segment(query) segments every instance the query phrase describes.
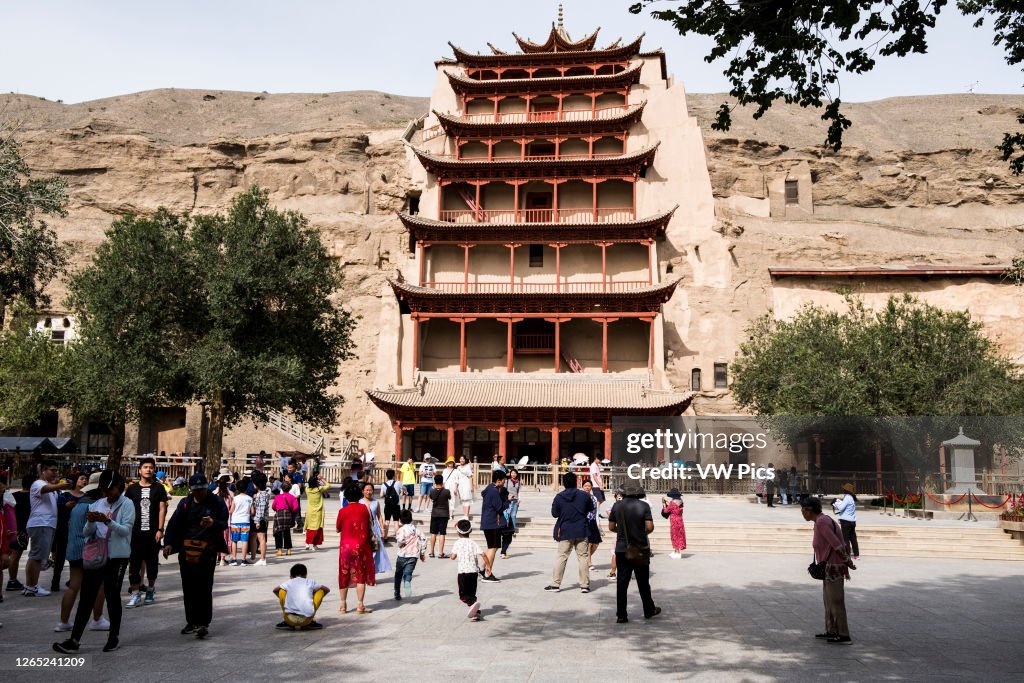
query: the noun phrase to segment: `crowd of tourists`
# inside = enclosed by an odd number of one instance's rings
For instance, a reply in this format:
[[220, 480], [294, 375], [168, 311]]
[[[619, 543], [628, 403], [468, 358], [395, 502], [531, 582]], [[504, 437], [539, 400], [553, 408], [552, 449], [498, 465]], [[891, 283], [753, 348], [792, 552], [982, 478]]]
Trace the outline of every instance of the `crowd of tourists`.
[[[212, 483], [200, 469], [187, 479], [187, 495], [170, 511], [171, 486], [152, 458], [140, 460], [137, 481], [129, 484], [119, 472], [107, 470], [86, 475], [73, 471], [60, 480], [57, 463], [46, 459], [21, 482], [21, 491], [4, 490], [0, 529], [0, 555], [8, 573], [7, 590], [34, 599], [62, 591], [55, 630], [68, 636], [53, 646], [60, 653], [77, 653], [86, 630], [106, 632], [105, 653], [119, 648], [123, 611], [155, 603], [160, 557], [177, 556], [185, 617], [181, 634], [205, 639], [213, 622], [213, 586], [216, 567], [266, 566], [271, 523], [276, 557], [292, 556], [292, 533], [304, 534], [304, 551], [317, 552], [325, 543], [325, 500], [332, 486], [320, 476], [317, 464], [287, 458], [268, 474], [263, 457], [243, 476], [223, 469]], [[349, 612], [349, 591], [355, 592], [354, 613], [371, 614], [365, 595], [381, 574], [393, 573], [393, 600], [409, 599], [416, 565], [431, 558], [454, 561], [452, 591], [465, 606], [470, 621], [484, 619], [482, 583], [499, 583], [497, 560], [509, 558], [523, 496], [518, 469], [493, 460], [489, 484], [477, 493], [472, 462], [447, 458], [442, 467], [428, 453], [418, 466], [412, 459], [386, 471], [383, 484], [371, 483], [369, 469], [357, 460], [340, 486], [342, 502], [333, 528], [338, 535], [339, 612]], [[615, 534], [609, 576], [616, 579], [616, 616], [619, 623], [629, 622], [628, 593], [635, 578], [645, 620], [661, 614], [650, 589], [650, 534], [655, 530], [651, 504], [639, 483], [631, 481], [615, 491], [608, 511], [601, 462], [596, 456], [581, 475], [569, 470], [561, 476], [562, 489], [551, 501], [555, 563], [545, 591], [560, 592], [570, 556], [575, 555], [580, 593], [589, 594], [595, 556], [607, 533]], [[835, 503], [840, 522], [822, 513], [820, 498], [807, 495], [799, 501], [805, 520], [814, 521], [812, 577], [822, 580], [827, 628], [817, 636], [831, 642], [850, 642], [843, 587], [858, 551], [855, 530], [856, 499], [851, 485]], [[278, 629], [322, 629], [314, 617], [330, 588], [309, 576], [304, 564], [294, 564], [287, 579], [272, 589], [283, 614]], [[673, 488], [661, 500], [660, 516], [668, 520], [673, 559], [680, 559], [687, 546], [681, 493]], [[43, 571], [51, 569], [49, 589], [40, 583]], [[413, 514], [426, 515], [430, 522], [421, 529]], [[23, 582], [19, 580], [20, 559], [27, 550]], [[122, 602], [124, 573], [128, 573], [128, 598]], [[456, 540], [448, 545], [449, 526]]]

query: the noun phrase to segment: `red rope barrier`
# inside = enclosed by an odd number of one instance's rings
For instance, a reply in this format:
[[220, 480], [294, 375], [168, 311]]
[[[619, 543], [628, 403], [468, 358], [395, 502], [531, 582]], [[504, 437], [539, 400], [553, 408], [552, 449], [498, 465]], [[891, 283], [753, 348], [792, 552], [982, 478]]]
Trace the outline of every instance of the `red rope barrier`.
[[967, 496], [967, 492], [963, 494], [955, 500], [948, 502], [941, 501], [932, 496], [929, 492], [925, 491], [925, 494], [934, 502], [945, 506], [949, 506], [957, 504], [963, 500]]
[[1000, 505], [996, 506], [991, 506], [986, 504], [981, 500], [975, 494], [971, 493], [971, 495], [975, 502], [981, 505], [986, 508], [991, 509], [1000, 509], [1004, 507], [1009, 502], [1012, 497], [1012, 494], [1007, 496], [1007, 497]]

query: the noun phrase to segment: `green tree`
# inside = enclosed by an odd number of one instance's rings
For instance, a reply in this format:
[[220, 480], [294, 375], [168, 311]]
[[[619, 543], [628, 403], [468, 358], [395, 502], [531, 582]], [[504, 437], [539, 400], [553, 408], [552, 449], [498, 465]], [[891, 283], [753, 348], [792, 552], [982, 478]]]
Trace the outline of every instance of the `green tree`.
[[[729, 59], [724, 72], [731, 85], [730, 93], [739, 105], [756, 105], [754, 119], [759, 118], [777, 101], [824, 109], [821, 119], [829, 124], [825, 144], [839, 151], [845, 131], [852, 123], [842, 112], [842, 102], [838, 94], [842, 73], [862, 74], [874, 70], [877, 56], [905, 56], [928, 51], [927, 37], [948, 0], [790, 0], [786, 2], [742, 2], [735, 0], [689, 0], [672, 9], [657, 9], [650, 12], [655, 18], [670, 22], [681, 35], [696, 34], [712, 38], [716, 43], [704, 60]], [[956, 5], [965, 15], [976, 17], [975, 28], [991, 20], [994, 44], [1004, 46], [1008, 65], [1024, 63], [1024, 6], [1017, 0], [957, 0]], [[1024, 133], [1007, 133], [998, 147], [1016, 175], [1024, 171]], [[721, 131], [730, 129], [732, 104], [722, 103], [712, 127]], [[639, 13], [663, 0], [643, 0], [630, 4], [631, 13]]]
[[351, 333], [355, 320], [331, 300], [343, 285], [339, 266], [329, 258], [317, 232], [300, 213], [278, 211], [270, 206], [267, 192], [254, 187], [236, 198], [228, 214], [183, 218], [161, 211], [152, 219], [128, 218], [115, 222], [90, 266], [71, 280], [71, 304], [81, 318], [81, 336], [68, 367], [81, 391], [72, 410], [83, 418], [102, 419], [123, 429], [124, 422], [137, 419], [145, 408], [199, 400], [209, 411], [205, 467], [212, 476], [220, 465], [223, 430], [245, 418], [265, 418], [271, 410], [288, 410], [299, 420], [325, 429], [334, 424], [341, 397], [327, 393], [337, 380], [340, 363], [352, 356]]
[[1019, 369], [1006, 359], [967, 312], [943, 310], [923, 303], [909, 295], [891, 296], [882, 310], [870, 311], [859, 298], [847, 295], [847, 311], [837, 312], [811, 305], [803, 307], [792, 320], [777, 320], [767, 315], [753, 322], [733, 368], [733, 393], [741, 407], [767, 418], [767, 427], [791, 445], [800, 436], [821, 427], [865, 430], [912, 450], [919, 467], [928, 462], [939, 441], [955, 435], [960, 425], [981, 435], [985, 443], [1005, 445], [1019, 458], [1024, 440], [1024, 421], [1016, 417], [1024, 410], [1024, 385]]
[[227, 215], [196, 217], [190, 236], [195, 277], [200, 303], [189, 310], [183, 332], [191, 336], [187, 351], [180, 358], [192, 397], [209, 405], [210, 417], [207, 445], [207, 470], [212, 474], [220, 464], [223, 429], [246, 417], [265, 418], [271, 410], [289, 410], [298, 420], [325, 429], [334, 425], [342, 397], [328, 393], [338, 378], [340, 362], [353, 357], [351, 335], [356, 320], [331, 299], [342, 287], [341, 269], [328, 255], [318, 233], [299, 212], [274, 210], [270, 205], [267, 191], [255, 187], [237, 197]]
[[7, 305], [16, 298], [24, 300], [31, 309], [47, 305], [49, 300], [44, 290], [48, 283], [66, 267], [68, 257], [67, 248], [58, 242], [57, 235], [40, 216], [65, 216], [67, 200], [66, 183], [60, 178], [32, 178], [27, 164], [21, 154], [11, 125], [0, 125], [0, 330], [4, 325]]
[[33, 329], [33, 317], [26, 303], [20, 301], [12, 306], [11, 324], [6, 330], [0, 331], [0, 429], [20, 431], [37, 423], [41, 414], [61, 405], [63, 396], [61, 381], [63, 360], [59, 345], [52, 343], [47, 335], [36, 333]]
[[198, 305], [187, 238], [188, 221], [161, 209], [151, 218], [127, 217], [114, 222], [94, 255], [91, 264], [70, 279], [68, 304], [78, 317], [77, 339], [68, 346], [65, 368], [66, 401], [77, 423], [91, 421], [106, 424], [112, 435], [111, 454], [108, 464], [114, 468], [121, 459], [126, 423], [140, 418], [145, 409], [189, 398], [176, 357], [185, 351], [188, 340], [182, 333], [182, 323], [190, 306]]

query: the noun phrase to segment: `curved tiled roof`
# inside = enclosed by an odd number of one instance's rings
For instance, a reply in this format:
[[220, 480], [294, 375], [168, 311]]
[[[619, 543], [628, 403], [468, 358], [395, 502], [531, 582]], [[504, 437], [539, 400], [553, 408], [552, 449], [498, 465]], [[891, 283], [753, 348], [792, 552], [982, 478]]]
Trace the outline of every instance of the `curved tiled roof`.
[[451, 71], [445, 71], [452, 89], [459, 94], [522, 93], [542, 93], [571, 91], [576, 88], [612, 87], [630, 85], [638, 83], [643, 62], [638, 62], [623, 71], [613, 74], [571, 76], [561, 77], [490, 80], [481, 80], [471, 79]]
[[647, 312], [656, 313], [662, 305], [670, 299], [681, 278], [669, 281], [618, 291], [594, 292], [544, 292], [530, 291], [490, 292], [450, 292], [435, 288], [424, 287], [388, 278], [387, 282], [391, 286], [400, 302], [410, 311], [423, 312], [479, 313], [537, 312], [567, 312], [584, 313]]
[[539, 44], [520, 37], [514, 31], [513, 36], [524, 53], [532, 53], [549, 52], [558, 50], [567, 51], [577, 51], [592, 50], [596, 42], [597, 36], [600, 30], [600, 26], [591, 34], [575, 41], [571, 39], [561, 26], [557, 26], [553, 21], [551, 30], [545, 42]]
[[644, 34], [640, 34], [635, 40], [625, 45], [615, 45], [602, 49], [566, 50], [539, 52], [479, 54], [471, 53], [449, 42], [457, 61], [466, 65], [475, 67], [502, 66], [527, 66], [553, 64], [575, 60], [584, 60], [590, 62], [612, 61], [631, 58], [639, 53]]
[[510, 177], [531, 177], [540, 171], [542, 176], [570, 173], [576, 176], [586, 175], [590, 170], [596, 175], [632, 175], [638, 173], [642, 168], [651, 164], [661, 141], [635, 152], [618, 155], [589, 158], [535, 159], [458, 159], [435, 155], [410, 145], [414, 152], [428, 172], [441, 177], [456, 178], [470, 175], [475, 179]]
[[421, 373], [414, 386], [367, 390], [368, 397], [381, 408], [504, 408], [508, 409], [567, 408], [623, 410], [677, 410], [680, 414], [690, 403], [694, 393], [652, 390], [645, 375], [600, 375], [560, 373], [474, 375], [466, 374]]

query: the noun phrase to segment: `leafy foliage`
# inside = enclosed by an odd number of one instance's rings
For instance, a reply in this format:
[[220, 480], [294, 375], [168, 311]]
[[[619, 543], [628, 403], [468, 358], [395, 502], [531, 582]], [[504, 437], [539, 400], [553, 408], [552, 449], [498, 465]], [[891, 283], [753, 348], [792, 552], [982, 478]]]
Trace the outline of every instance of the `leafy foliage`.
[[68, 256], [66, 247], [59, 243], [56, 234], [40, 216], [65, 216], [67, 199], [66, 183], [60, 178], [32, 178], [10, 126], [0, 126], [0, 328], [3, 324], [6, 304], [16, 298], [22, 299], [32, 309], [47, 305], [49, 301], [44, 291], [47, 284], [65, 268]]
[[[959, 426], [982, 435], [985, 442], [1006, 444], [1017, 458], [1024, 443], [1024, 421], [1017, 417], [1024, 408], [1024, 385], [1018, 368], [1002, 356], [967, 312], [947, 311], [922, 303], [909, 295], [892, 296], [880, 311], [869, 310], [859, 298], [847, 295], [847, 310], [839, 313], [808, 304], [789, 322], [765, 316], [752, 323], [734, 366], [733, 392], [740, 406], [767, 418], [766, 427], [789, 443], [826, 425], [831, 432], [868, 432], [892, 442], [903, 454], [914, 453], [916, 462], [926, 462], [940, 441], [955, 435]], [[909, 420], [907, 416], [928, 416]]]
[[[840, 79], [843, 73], [861, 74], [875, 69], [877, 57], [897, 56], [928, 52], [927, 37], [948, 0], [792, 0], [786, 1], [689, 0], [672, 9], [652, 9], [651, 16], [671, 23], [682, 36], [692, 33], [712, 38], [716, 43], [704, 60], [729, 59], [724, 72], [731, 85], [730, 93], [740, 105], [757, 105], [753, 116], [757, 120], [777, 101], [824, 109], [821, 119], [829, 124], [825, 144], [838, 152], [851, 122], [841, 112]], [[990, 19], [994, 30], [994, 44], [1005, 46], [1007, 64], [1015, 65], [1024, 61], [1024, 8], [1018, 0], [958, 0], [957, 7], [967, 15], [977, 16], [976, 29]], [[1022, 153], [1011, 161], [1011, 169], [1018, 174], [1024, 169], [1024, 133], [1007, 134], [999, 147], [1008, 161], [1018, 150]], [[732, 106], [722, 103], [712, 127], [720, 131], [730, 129]], [[630, 12], [639, 13], [662, 0], [641, 0], [630, 5]]]
[[12, 308], [12, 326], [0, 333], [0, 428], [16, 430], [31, 426], [38, 421], [40, 414], [61, 404], [61, 372], [62, 356], [59, 346], [52, 343], [46, 335], [35, 333], [32, 327], [32, 319], [27, 304], [19, 300]]
[[69, 364], [75, 385], [72, 410], [81, 419], [101, 419], [115, 425], [137, 419], [145, 408], [199, 401], [211, 407], [207, 444], [208, 470], [219, 464], [222, 430], [246, 417], [263, 418], [272, 410], [289, 410], [298, 420], [325, 428], [333, 424], [341, 398], [327, 393], [338, 377], [340, 362], [352, 357], [351, 331], [356, 321], [331, 301], [342, 282], [339, 266], [329, 258], [317, 232], [300, 213], [273, 210], [266, 192], [254, 187], [236, 198], [227, 215], [180, 217], [161, 210], [153, 218], [127, 218], [114, 222], [90, 267], [72, 278], [70, 303], [81, 318], [81, 341], [75, 344]]

